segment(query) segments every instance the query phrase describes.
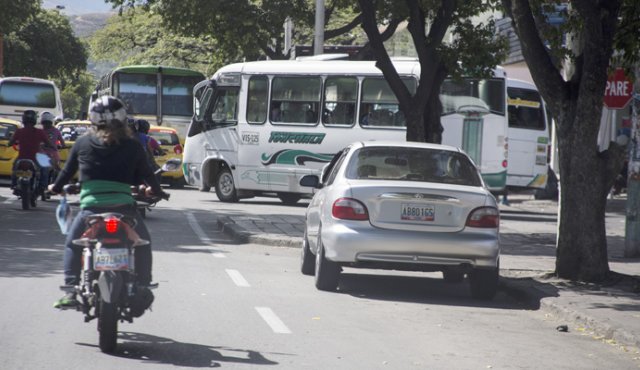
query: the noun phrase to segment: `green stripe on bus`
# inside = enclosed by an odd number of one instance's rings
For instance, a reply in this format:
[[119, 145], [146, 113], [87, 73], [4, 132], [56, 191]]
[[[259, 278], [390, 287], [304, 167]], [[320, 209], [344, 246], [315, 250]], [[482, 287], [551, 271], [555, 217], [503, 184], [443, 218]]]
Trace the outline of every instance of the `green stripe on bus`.
[[506, 187], [507, 172], [505, 170], [504, 172], [488, 174], [481, 174], [482, 177], [486, 185], [490, 188], [502, 188]]
[[165, 74], [179, 76], [195, 76], [202, 77], [203, 79], [207, 78], [202, 73], [195, 71], [183, 68], [162, 66], [154, 65], [134, 65], [128, 66], [119, 67], [113, 70], [112, 73], [120, 72], [129, 73], [133, 73], [154, 74], [158, 73], [160, 67], [162, 71]]

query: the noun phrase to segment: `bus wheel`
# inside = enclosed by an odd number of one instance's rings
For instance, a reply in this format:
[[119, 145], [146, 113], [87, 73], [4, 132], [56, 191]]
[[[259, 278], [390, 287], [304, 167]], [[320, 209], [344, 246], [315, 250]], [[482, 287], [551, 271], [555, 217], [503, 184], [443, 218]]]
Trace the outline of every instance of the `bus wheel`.
[[219, 171], [216, 181], [215, 188], [216, 194], [220, 201], [225, 202], [237, 202], [238, 200], [233, 178], [231, 172], [228, 168], [224, 168]]

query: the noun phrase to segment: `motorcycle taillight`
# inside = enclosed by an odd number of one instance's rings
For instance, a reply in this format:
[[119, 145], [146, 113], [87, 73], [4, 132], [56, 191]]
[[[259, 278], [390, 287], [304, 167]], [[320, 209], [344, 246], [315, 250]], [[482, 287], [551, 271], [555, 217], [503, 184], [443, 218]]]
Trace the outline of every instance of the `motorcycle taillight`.
[[116, 218], [109, 218], [105, 220], [105, 228], [108, 233], [113, 234], [117, 232], [119, 227], [120, 220]]

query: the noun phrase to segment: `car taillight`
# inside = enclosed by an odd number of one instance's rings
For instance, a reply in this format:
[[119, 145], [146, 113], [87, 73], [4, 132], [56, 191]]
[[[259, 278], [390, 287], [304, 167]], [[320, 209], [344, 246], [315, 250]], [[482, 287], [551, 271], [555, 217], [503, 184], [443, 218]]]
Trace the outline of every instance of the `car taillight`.
[[499, 228], [499, 212], [497, 208], [491, 207], [481, 207], [472, 211], [469, 215], [467, 219], [466, 226], [472, 227], [483, 228]]
[[332, 216], [338, 219], [351, 220], [368, 220], [369, 218], [367, 209], [364, 204], [357, 200], [350, 198], [340, 198], [334, 202], [332, 209]]
[[179, 144], [178, 144], [174, 146], [174, 150], [175, 154], [182, 154], [183, 150], [182, 146]]
[[105, 227], [107, 232], [111, 234], [115, 234], [118, 230], [119, 224], [120, 223], [119, 219], [115, 218], [109, 218], [105, 220]]
[[503, 168], [507, 168], [508, 164], [508, 161], [507, 160], [503, 160], [502, 162], [502, 166]]

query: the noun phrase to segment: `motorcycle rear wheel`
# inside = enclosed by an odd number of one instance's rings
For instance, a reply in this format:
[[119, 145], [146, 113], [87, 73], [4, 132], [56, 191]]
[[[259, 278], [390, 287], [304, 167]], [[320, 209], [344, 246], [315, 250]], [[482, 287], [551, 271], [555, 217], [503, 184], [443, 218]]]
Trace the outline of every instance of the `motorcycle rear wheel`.
[[31, 202], [30, 197], [30, 192], [27, 185], [23, 184], [20, 186], [22, 210], [28, 210], [30, 207]]
[[117, 305], [104, 302], [103, 300], [100, 300], [99, 305], [98, 323], [99, 337], [99, 347], [103, 353], [111, 353], [115, 351], [117, 344], [118, 320], [118, 316]]

